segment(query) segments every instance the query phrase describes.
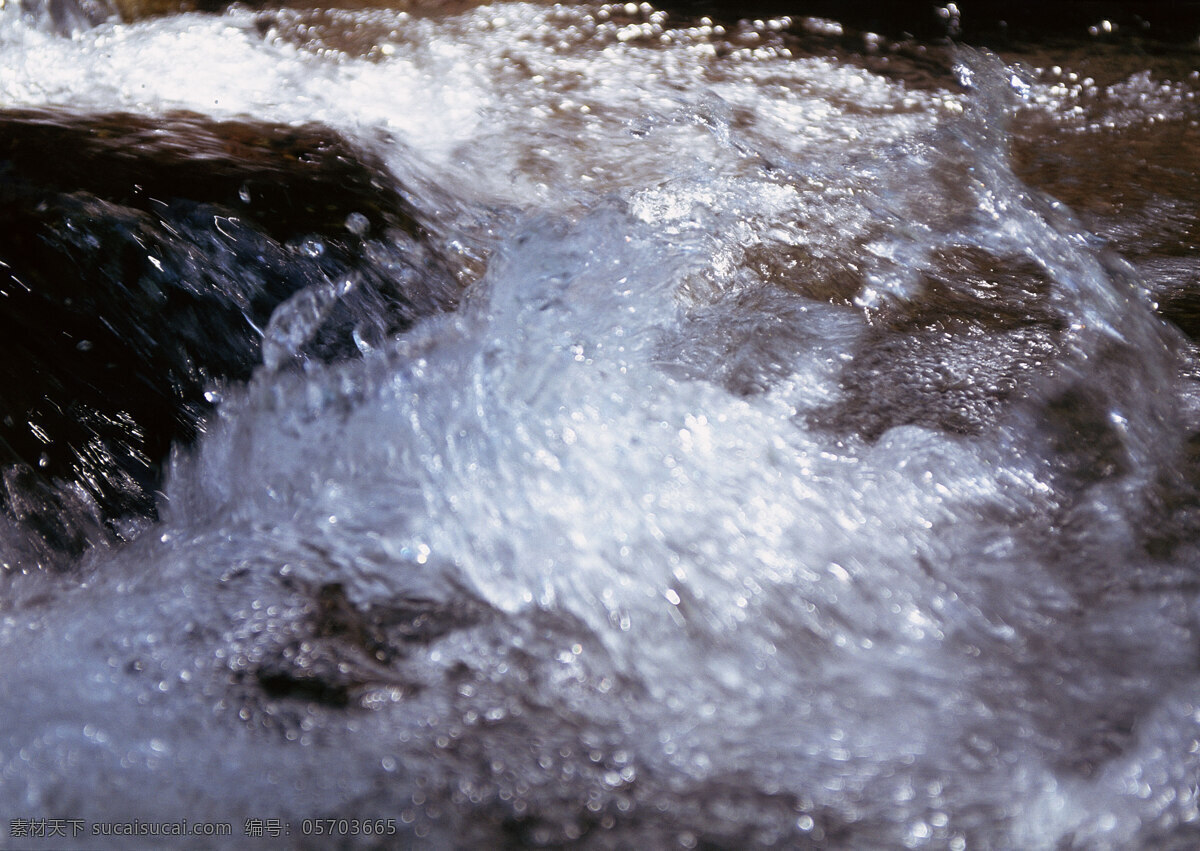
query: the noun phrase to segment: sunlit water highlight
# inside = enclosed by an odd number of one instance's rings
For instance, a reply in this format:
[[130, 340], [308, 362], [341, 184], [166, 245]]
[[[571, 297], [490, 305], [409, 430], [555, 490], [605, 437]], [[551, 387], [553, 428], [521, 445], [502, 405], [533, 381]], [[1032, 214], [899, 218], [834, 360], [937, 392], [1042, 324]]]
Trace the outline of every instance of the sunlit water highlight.
[[[834, 59], [792, 57], [770, 46], [718, 56], [711, 27], [673, 30], [652, 13], [503, 4], [436, 19], [389, 11], [184, 15], [54, 37], [9, 7], [0, 14], [0, 105], [326, 122], [380, 155], [433, 221], [433, 237], [462, 257], [463, 304], [343, 363], [295, 365], [289, 334], [339, 286], [282, 305], [251, 384], [229, 388], [198, 445], [173, 457], [159, 521], [126, 548], [97, 548], [67, 577], [12, 571], [4, 578], [0, 808], [7, 816], [199, 821], [283, 817], [395, 818], [402, 837], [446, 846], [583, 842], [601, 847], [775, 844], [838, 847], [1185, 847], [1196, 838], [1200, 700], [1194, 546], [1173, 511], [1184, 450], [1183, 337], [1156, 316], [1136, 271], [1090, 236], [1067, 207], [1029, 188], [1011, 171], [1008, 126], [1019, 104], [1057, 126], [1193, 117], [1188, 86], [1135, 76], [1081, 107], [1080, 93], [963, 49], [956, 82], [919, 90]], [[355, 684], [348, 708], [261, 693], [252, 672], [286, 665], [339, 668]], [[309, 629], [315, 590], [335, 585], [376, 633], [348, 648]], [[374, 642], [393, 646], [384, 659], [357, 650]]]

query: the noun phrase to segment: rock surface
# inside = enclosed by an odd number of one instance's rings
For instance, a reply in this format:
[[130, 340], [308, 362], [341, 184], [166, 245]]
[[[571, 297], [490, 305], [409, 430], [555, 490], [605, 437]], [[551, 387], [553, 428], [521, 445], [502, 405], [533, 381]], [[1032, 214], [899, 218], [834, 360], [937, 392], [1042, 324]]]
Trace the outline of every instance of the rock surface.
[[[282, 333], [283, 352], [329, 359], [354, 353], [353, 334], [365, 340], [404, 327], [416, 316], [440, 309], [454, 299], [454, 285], [423, 238], [419, 222], [380, 162], [319, 125], [295, 127], [236, 121], [220, 122], [181, 112], [161, 120], [122, 114], [77, 116], [48, 111], [10, 111], [0, 115], [0, 331], [7, 348], [0, 367], [0, 458], [6, 471], [2, 499], [9, 514], [39, 532], [48, 559], [55, 553], [77, 554], [98, 538], [121, 536], [124, 519], [154, 516], [162, 462], [174, 441], [191, 441], [222, 382], [244, 380], [260, 361], [263, 334]], [[305, 327], [268, 327], [274, 310], [297, 293], [322, 289], [335, 293]], [[62, 519], [79, 515], [79, 502], [90, 507], [93, 529]]]

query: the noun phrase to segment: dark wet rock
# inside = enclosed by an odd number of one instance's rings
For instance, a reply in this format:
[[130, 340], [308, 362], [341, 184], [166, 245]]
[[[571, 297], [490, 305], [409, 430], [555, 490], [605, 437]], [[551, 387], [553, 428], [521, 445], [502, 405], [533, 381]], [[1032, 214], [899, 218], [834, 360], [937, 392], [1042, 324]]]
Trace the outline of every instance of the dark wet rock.
[[245, 380], [261, 359], [262, 337], [277, 306], [303, 289], [336, 287], [341, 297], [327, 309], [321, 326], [291, 343], [297, 357], [336, 358], [356, 354], [355, 342], [379, 338], [453, 302], [457, 288], [442, 259], [430, 248], [412, 208], [380, 162], [323, 126], [290, 127], [248, 122], [215, 122], [187, 113], [158, 120], [127, 115], [67, 116], [51, 112], [0, 113], [0, 335], [6, 350], [0, 365], [0, 464], [9, 471], [1, 497], [9, 514], [37, 533], [49, 562], [56, 553], [76, 554], [90, 539], [64, 505], [85, 502], [111, 536], [121, 538], [126, 519], [153, 516], [162, 463], [173, 443], [192, 441], [222, 382]]
[[915, 425], [961, 434], [977, 434], [994, 424], [1009, 400], [1021, 398], [1046, 372], [1057, 356], [1061, 323], [1050, 306], [1050, 284], [1039, 268], [1025, 260], [995, 257], [981, 250], [944, 251], [924, 276], [919, 296], [911, 301], [886, 305], [873, 315], [870, 328], [854, 356], [841, 373], [842, 399], [811, 417], [812, 425], [874, 441], [895, 426]]
[[1061, 319], [1052, 305], [1052, 284], [1037, 265], [1023, 258], [998, 257], [980, 249], [957, 247], [936, 253], [910, 300], [887, 300], [866, 312], [869, 325], [860, 337], [858, 330], [864, 311], [851, 300], [863, 283], [861, 274], [848, 271], [810, 281], [815, 266], [807, 257], [790, 264], [774, 259], [770, 268], [752, 256], [753, 266], [771, 286], [739, 291], [689, 315], [689, 337], [681, 346], [664, 346], [664, 354], [684, 378], [713, 380], [737, 395], [750, 396], [770, 391], [794, 373], [797, 357], [822, 365], [838, 377], [840, 393], [837, 401], [804, 413], [809, 425], [834, 434], [874, 442], [892, 428], [909, 424], [957, 434], [976, 435], [997, 424], [1002, 414], [1046, 379], [1060, 355]]
[[67, 35], [90, 28], [117, 15], [117, 6], [109, 0], [22, 0], [21, 6], [26, 18], [43, 28], [62, 35]]
[[1005, 402], [1020, 390], [1055, 354], [1053, 339], [1042, 329], [1021, 328], [989, 333], [970, 321], [932, 326], [912, 334], [875, 333], [843, 374], [842, 387], [846, 395], [842, 403], [814, 418], [812, 423], [873, 441], [895, 426], [914, 425], [966, 435], [978, 434], [994, 424]]
[[7, 191], [85, 193], [119, 205], [157, 214], [173, 202], [209, 203], [223, 206], [279, 242], [317, 231], [340, 233], [350, 212], [366, 216], [370, 228], [397, 227], [413, 235], [420, 230], [413, 211], [376, 158], [346, 141], [333, 130], [316, 124], [294, 126], [248, 121], [218, 121], [182, 111], [158, 118], [130, 114], [70, 115], [44, 110], [14, 110], [0, 114], [0, 154]]
[[251, 630], [253, 635], [271, 637], [265, 645], [251, 648], [233, 663], [234, 681], [242, 686], [247, 702], [258, 712], [285, 724], [297, 705], [313, 704], [336, 710], [359, 708], [371, 702], [371, 695], [389, 700], [401, 699], [422, 689], [421, 679], [405, 675], [404, 661], [413, 648], [431, 644], [448, 633], [478, 624], [485, 610], [471, 598], [444, 603], [420, 599], [401, 599], [384, 604], [364, 605], [352, 601], [341, 582], [307, 583], [284, 579], [283, 586], [291, 591], [291, 604], [278, 606], [282, 616], [267, 629]]
[[1200, 275], [1195, 258], [1200, 245], [1200, 179], [1193, 166], [1200, 151], [1200, 132], [1186, 114], [1173, 120], [1121, 129], [1121, 145], [1114, 144], [1118, 132], [1105, 127], [1083, 132], [1056, 130], [1035, 119], [1022, 127], [1014, 148], [1015, 168], [1023, 179], [1067, 204], [1094, 234], [1132, 264], [1162, 317], [1173, 323], [1193, 340], [1200, 339]]

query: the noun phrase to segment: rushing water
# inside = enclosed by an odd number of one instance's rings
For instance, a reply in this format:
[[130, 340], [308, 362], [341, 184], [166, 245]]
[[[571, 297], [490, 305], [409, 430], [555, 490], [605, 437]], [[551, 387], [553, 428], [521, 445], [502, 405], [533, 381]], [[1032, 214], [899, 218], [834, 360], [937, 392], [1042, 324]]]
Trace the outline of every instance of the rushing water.
[[[241, 842], [246, 818], [283, 819], [300, 845], [304, 818], [393, 819], [400, 839], [447, 847], [580, 843], [592, 847], [1193, 847], [1200, 838], [1200, 552], [1193, 433], [1200, 425], [1194, 333], [1199, 182], [1196, 82], [1184, 59], [1083, 53], [1000, 58], [968, 48], [880, 56], [851, 50], [832, 21], [677, 26], [649, 7], [491, 5], [438, 16], [379, 9], [178, 15], [57, 35], [9, 4], [0, 14], [0, 106], [73, 114], [128, 113], [178, 124], [178, 114], [328, 126], [379, 163], [412, 208], [459, 294], [405, 327], [372, 325], [362, 277], [316, 267], [258, 331], [262, 363], [249, 380], [214, 383], [197, 441], [174, 449], [151, 517], [104, 535], [79, 507], [80, 545], [51, 566], [18, 516], [5, 521], [0, 613], [0, 832], [14, 819], [229, 821]], [[257, 279], [255, 252], [227, 255], [220, 238], [177, 258], [185, 276]], [[374, 237], [369, 275], [423, 285], [396, 233]], [[344, 356], [319, 358], [305, 348], [320, 333], [344, 335]], [[287, 244], [297, 256], [326, 250], [316, 237]], [[359, 312], [330, 331], [330, 311], [341, 302]], [[347, 216], [347, 231], [365, 231], [366, 212]]]

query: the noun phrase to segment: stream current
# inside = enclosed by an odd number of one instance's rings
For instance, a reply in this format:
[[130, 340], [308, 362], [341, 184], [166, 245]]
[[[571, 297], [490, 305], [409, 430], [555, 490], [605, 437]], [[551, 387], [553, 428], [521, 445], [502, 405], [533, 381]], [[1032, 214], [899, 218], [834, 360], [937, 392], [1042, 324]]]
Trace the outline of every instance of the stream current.
[[[677, 22], [647, 6], [490, 4], [447, 15], [388, 9], [183, 14], [57, 34], [10, 3], [0, 11], [0, 107], [68, 115], [121, 114], [324, 125], [379, 162], [385, 191], [405, 194], [457, 294], [397, 327], [380, 327], [354, 299], [363, 279], [316, 276], [254, 328], [261, 360], [248, 380], [214, 381], [195, 440], [172, 450], [150, 514], [104, 534], [80, 496], [78, 546], [55, 562], [11, 510], [0, 530], [0, 832], [15, 819], [230, 822], [238, 842], [247, 819], [280, 818], [303, 846], [302, 819], [394, 820], [398, 840], [438, 847], [635, 847], [1187, 848], [1200, 841], [1200, 504], [1197, 327], [1200, 116], [1189, 58], [1043, 50], [1001, 57], [970, 48], [911, 50], [884, 62], [829, 21]], [[381, 235], [370, 274], [420, 287], [419, 272], [390, 255]], [[220, 247], [175, 257], [179, 277], [201, 277]], [[321, 333], [344, 335], [346, 356], [318, 358], [305, 347]], [[314, 258], [326, 249], [317, 234], [287, 249]], [[256, 276], [253, 251], [235, 267], [224, 276]], [[345, 302], [351, 319], [326, 329], [332, 305]], [[345, 230], [364, 231], [368, 216], [351, 212]]]

